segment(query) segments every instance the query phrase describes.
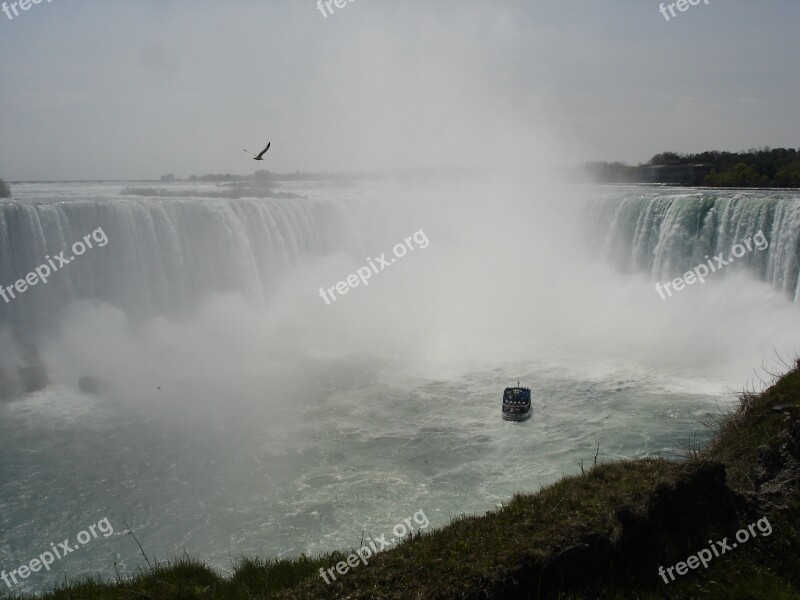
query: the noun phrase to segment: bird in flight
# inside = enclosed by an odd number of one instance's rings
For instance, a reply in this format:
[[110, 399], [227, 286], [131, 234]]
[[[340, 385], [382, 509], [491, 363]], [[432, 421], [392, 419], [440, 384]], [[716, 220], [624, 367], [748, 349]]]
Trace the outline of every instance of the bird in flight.
[[263, 157], [265, 153], [269, 150], [271, 143], [272, 142], [269, 142], [264, 150], [262, 151], [257, 155], [255, 155], [251, 153], [246, 149], [244, 149], [244, 151], [251, 155], [253, 159], [259, 161], [263, 160]]

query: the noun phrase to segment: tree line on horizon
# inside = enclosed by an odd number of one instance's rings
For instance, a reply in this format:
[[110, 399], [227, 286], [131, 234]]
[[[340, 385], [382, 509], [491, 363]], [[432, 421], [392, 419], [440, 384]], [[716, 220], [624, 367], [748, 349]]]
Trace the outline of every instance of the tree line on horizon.
[[592, 162], [584, 164], [584, 169], [590, 173], [596, 181], [604, 183], [635, 183], [644, 181], [643, 174], [646, 168], [658, 166], [678, 166], [701, 165], [712, 167], [701, 184], [714, 187], [800, 187], [800, 149], [771, 148], [766, 147], [739, 153], [713, 150], [694, 154], [681, 154], [669, 151], [656, 154], [646, 163], [633, 166], [618, 162]]

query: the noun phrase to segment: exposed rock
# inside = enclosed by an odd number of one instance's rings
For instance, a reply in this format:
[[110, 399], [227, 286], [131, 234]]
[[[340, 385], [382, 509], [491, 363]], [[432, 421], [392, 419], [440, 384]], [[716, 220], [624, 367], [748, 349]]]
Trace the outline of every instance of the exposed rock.
[[49, 385], [50, 381], [43, 365], [33, 365], [19, 368], [19, 373], [22, 386], [24, 393], [31, 393], [43, 389]]
[[787, 427], [783, 430], [769, 443], [759, 447], [755, 469], [755, 482], [756, 492], [751, 495], [755, 503], [764, 506], [778, 508], [783, 507], [796, 492], [800, 483], [800, 422], [787, 415]]
[[0, 366], [0, 400], [2, 400], [10, 398], [14, 392], [14, 385], [6, 371]]
[[23, 342], [22, 336], [18, 332], [14, 332], [15, 349], [17, 356], [0, 367], [0, 400], [9, 400], [24, 394], [38, 391], [47, 387], [50, 383], [46, 369], [39, 356], [38, 350], [35, 344], [31, 342]]

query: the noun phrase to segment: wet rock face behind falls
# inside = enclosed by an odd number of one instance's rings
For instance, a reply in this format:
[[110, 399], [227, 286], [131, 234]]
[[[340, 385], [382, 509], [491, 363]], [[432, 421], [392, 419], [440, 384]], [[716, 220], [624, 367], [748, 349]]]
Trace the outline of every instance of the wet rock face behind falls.
[[24, 394], [36, 392], [51, 384], [45, 367], [38, 354], [35, 344], [24, 344], [19, 337], [16, 342], [19, 357], [5, 364], [0, 364], [0, 400], [9, 400]]

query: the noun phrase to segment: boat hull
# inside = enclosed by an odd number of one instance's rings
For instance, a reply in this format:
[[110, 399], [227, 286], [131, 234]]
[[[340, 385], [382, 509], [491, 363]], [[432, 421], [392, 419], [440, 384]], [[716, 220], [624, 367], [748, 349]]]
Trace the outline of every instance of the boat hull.
[[504, 420], [511, 421], [524, 421], [528, 419], [532, 416], [532, 406], [529, 406], [527, 412], [523, 413], [512, 413], [502, 412], [502, 416]]

